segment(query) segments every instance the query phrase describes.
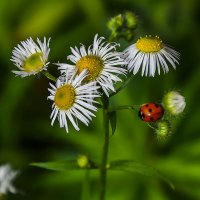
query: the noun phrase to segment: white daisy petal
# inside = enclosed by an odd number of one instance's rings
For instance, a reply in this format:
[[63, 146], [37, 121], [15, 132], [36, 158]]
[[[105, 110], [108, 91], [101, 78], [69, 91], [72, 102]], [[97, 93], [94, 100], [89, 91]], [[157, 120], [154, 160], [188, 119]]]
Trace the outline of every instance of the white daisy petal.
[[68, 125], [67, 120], [65, 115], [64, 113], [63, 118], [64, 124], [66, 132], [70, 131], [68, 129]]
[[66, 114], [68, 118], [71, 122], [75, 129], [78, 131], [80, 130], [73, 117], [72, 116], [70, 111], [69, 111], [67, 112], [66, 113]]
[[96, 116], [94, 114], [82, 106], [78, 104], [74, 104], [74, 107], [78, 110], [82, 112], [87, 118], [91, 119], [91, 116]]
[[81, 121], [86, 125], [88, 125], [89, 121], [83, 114], [80, 113], [82, 112], [80, 112], [76, 109], [73, 108], [71, 109], [73, 114], [74, 115]]
[[53, 127], [53, 125], [58, 113], [58, 111], [55, 107], [50, 117], [51, 118], [52, 118], [51, 124]]
[[66, 73], [66, 69], [68, 69], [68, 72], [73, 72], [75, 69], [74, 65], [70, 65], [65, 63], [53, 63], [58, 66], [58, 70], [62, 71], [61, 72], [61, 74]]

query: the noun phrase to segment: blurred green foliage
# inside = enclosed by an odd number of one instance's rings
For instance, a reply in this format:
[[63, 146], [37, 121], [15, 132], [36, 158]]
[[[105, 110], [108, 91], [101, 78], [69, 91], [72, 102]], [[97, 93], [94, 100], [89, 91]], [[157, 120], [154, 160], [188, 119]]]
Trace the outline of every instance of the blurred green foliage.
[[[51, 45], [50, 62], [65, 62], [67, 56], [70, 52], [70, 47], [83, 43], [89, 46], [96, 32], [108, 39], [109, 33], [106, 27], [107, 20], [115, 15], [127, 10], [133, 11], [138, 17], [140, 23], [137, 32], [137, 36], [149, 34], [158, 35], [167, 43], [171, 45], [181, 53], [181, 62], [176, 71], [171, 70], [168, 74], [153, 78], [142, 78], [138, 73], [126, 89], [111, 100], [111, 105], [134, 104], [140, 104], [151, 101], [160, 101], [167, 90], [174, 89], [180, 90], [186, 98], [187, 104], [184, 116], [177, 120], [174, 127], [172, 136], [165, 143], [160, 143], [151, 129], [130, 112], [121, 110], [117, 115], [117, 127], [115, 135], [110, 140], [109, 160], [124, 159], [130, 159], [156, 167], [172, 180], [176, 189], [172, 190], [168, 185], [158, 179], [135, 174], [120, 172], [109, 172], [108, 176], [107, 195], [107, 200], [170, 200], [174, 199], [189, 200], [200, 200], [200, 109], [199, 105], [200, 91], [200, 63], [199, 56], [200, 36], [199, 12], [200, 2], [196, 0], [162, 0], [142, 0], [138, 1], [128, 0], [45, 0], [41, 1], [15, 0], [0, 0], [0, 7], [0, 112], [0, 164], [11, 163], [16, 169], [20, 169], [21, 173], [16, 182], [17, 187], [25, 192], [23, 194], [7, 195], [5, 199], [38, 200], [47, 200], [81, 199], [82, 186], [85, 179], [85, 173], [81, 171], [54, 172], [29, 166], [29, 163], [68, 159], [79, 154], [85, 154], [96, 161], [100, 160], [103, 136], [102, 131], [101, 111], [99, 111], [89, 127], [81, 126], [81, 131], [76, 133], [71, 126], [70, 133], [66, 134], [64, 129], [60, 129], [57, 122], [52, 128], [50, 124], [51, 103], [46, 100], [48, 93], [47, 89], [49, 81], [40, 76], [24, 78], [15, 77], [10, 71], [15, 68], [10, 60], [13, 47], [21, 41], [30, 36], [36, 38], [51, 37]], [[92, 171], [90, 175], [91, 199], [97, 199], [98, 193], [98, 181], [99, 175], [98, 171]], [[120, 39], [121, 51], [129, 44]], [[50, 65], [50, 71], [57, 73], [56, 66]]]

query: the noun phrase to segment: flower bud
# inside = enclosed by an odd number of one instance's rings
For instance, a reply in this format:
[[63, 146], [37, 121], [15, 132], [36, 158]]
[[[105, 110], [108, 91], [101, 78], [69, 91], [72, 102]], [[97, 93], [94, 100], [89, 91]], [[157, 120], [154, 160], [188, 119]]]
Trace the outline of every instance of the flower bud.
[[124, 17], [126, 22], [126, 27], [130, 29], [135, 29], [137, 27], [138, 21], [134, 13], [128, 11], [124, 13]]
[[171, 114], [175, 116], [178, 115], [183, 112], [184, 109], [186, 105], [185, 99], [186, 98], [179, 93], [180, 92], [175, 91], [171, 91], [169, 92], [165, 95], [163, 99], [163, 103], [165, 110], [169, 112]]
[[122, 27], [124, 20], [121, 14], [120, 14], [118, 15], [117, 15], [112, 18], [108, 21], [107, 26], [112, 32], [116, 32], [118, 29]]
[[88, 167], [89, 161], [87, 156], [83, 155], [79, 155], [77, 159], [77, 163], [80, 168], [84, 168]]
[[156, 132], [158, 139], [165, 139], [170, 135], [171, 131], [171, 126], [170, 122], [166, 120], [161, 120], [163, 121], [158, 121], [157, 124]]

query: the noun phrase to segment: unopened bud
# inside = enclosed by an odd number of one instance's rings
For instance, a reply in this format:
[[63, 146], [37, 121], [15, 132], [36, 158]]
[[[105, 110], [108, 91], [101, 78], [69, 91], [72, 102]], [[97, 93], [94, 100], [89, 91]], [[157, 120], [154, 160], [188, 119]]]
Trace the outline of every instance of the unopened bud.
[[88, 163], [89, 163], [88, 157], [84, 155], [79, 155], [77, 159], [77, 163], [80, 168], [83, 168], [88, 167]]
[[180, 114], [184, 111], [185, 105], [186, 107], [185, 97], [180, 94], [179, 92], [175, 91], [171, 91], [169, 92], [165, 95], [163, 99], [163, 103], [165, 110], [169, 112], [171, 114], [175, 116]]
[[107, 26], [112, 32], [116, 32], [117, 30], [123, 26], [124, 19], [123, 18], [121, 14], [117, 15], [112, 18], [108, 21]]
[[133, 13], [129, 11], [125, 12], [124, 14], [126, 25], [126, 27], [130, 29], [135, 29], [137, 27], [138, 21], [134, 13]]
[[169, 121], [165, 120], [161, 121], [158, 121], [157, 124], [156, 132], [158, 139], [165, 139], [170, 135], [171, 131], [171, 125]]

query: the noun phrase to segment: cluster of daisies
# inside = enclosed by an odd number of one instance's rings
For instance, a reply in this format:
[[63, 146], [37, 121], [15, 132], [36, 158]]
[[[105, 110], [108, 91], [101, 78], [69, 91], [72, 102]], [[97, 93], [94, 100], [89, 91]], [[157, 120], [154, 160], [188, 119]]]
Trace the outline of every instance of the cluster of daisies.
[[[113, 43], [105, 42], [103, 37], [95, 36], [93, 42], [93, 44], [88, 47], [81, 45], [78, 49], [78, 47], [71, 48], [71, 54], [66, 58], [72, 63], [57, 63], [60, 74], [55, 84], [50, 83], [48, 100], [49, 99], [53, 101], [52, 112], [50, 117], [52, 121], [51, 122], [52, 126], [56, 118], [57, 118], [61, 127], [65, 127], [67, 133], [68, 131], [69, 121], [78, 132], [79, 129], [78, 120], [88, 125], [97, 110], [96, 103], [98, 103], [95, 99], [105, 94], [108, 98], [111, 92], [115, 92], [115, 88], [114, 86], [117, 82], [122, 81], [121, 76], [126, 77], [127, 72], [133, 73], [135, 76], [141, 68], [141, 76], [155, 76], [156, 70], [159, 75], [161, 70], [166, 74], [169, 70], [169, 64], [175, 69], [179, 59], [179, 53], [163, 43], [159, 37], [154, 37], [148, 36], [138, 39], [136, 43], [130, 46], [122, 52], [117, 52], [116, 48], [119, 44]], [[23, 77], [31, 75], [34, 75], [47, 69], [49, 64], [48, 59], [50, 49], [49, 45], [50, 39], [44, 38], [43, 42], [38, 39], [35, 43], [32, 38], [30, 38], [15, 47], [12, 53], [12, 61], [17, 67], [19, 71], [12, 71], [17, 75]]]

